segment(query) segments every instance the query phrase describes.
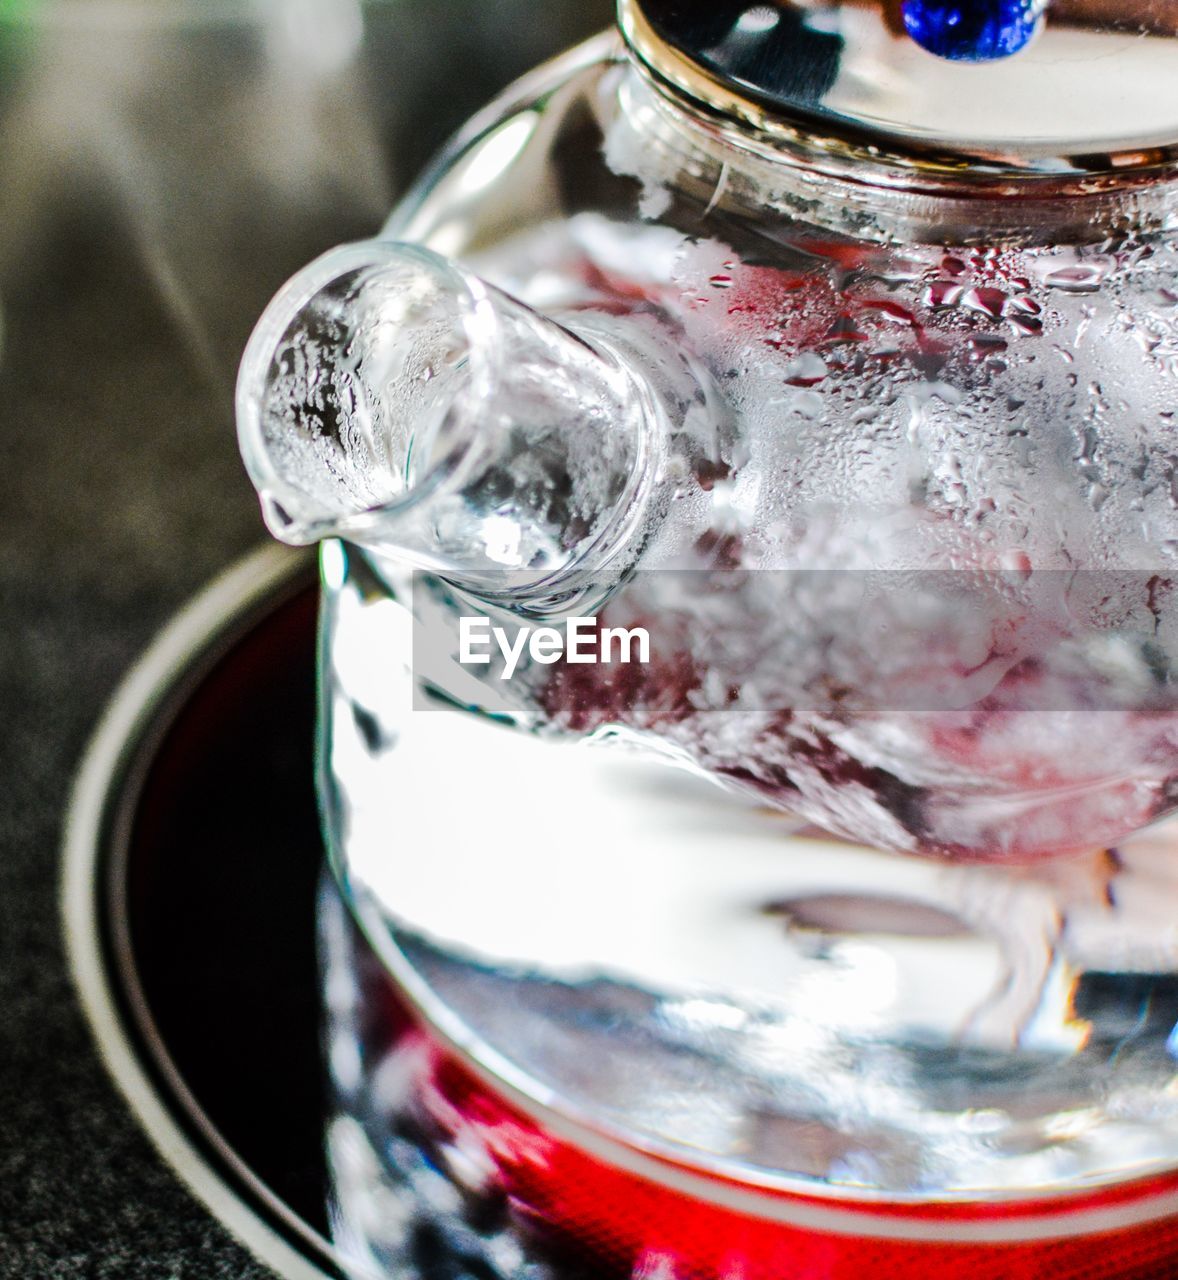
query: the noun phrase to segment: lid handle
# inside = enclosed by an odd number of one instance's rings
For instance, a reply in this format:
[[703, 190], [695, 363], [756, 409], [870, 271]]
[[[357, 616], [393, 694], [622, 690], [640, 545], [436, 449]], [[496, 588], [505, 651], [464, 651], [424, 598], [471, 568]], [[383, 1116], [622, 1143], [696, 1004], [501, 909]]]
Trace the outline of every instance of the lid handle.
[[1028, 45], [1042, 26], [1049, 0], [903, 0], [901, 8], [904, 27], [910, 37], [928, 52], [953, 61], [970, 62], [992, 61], [1016, 54]]

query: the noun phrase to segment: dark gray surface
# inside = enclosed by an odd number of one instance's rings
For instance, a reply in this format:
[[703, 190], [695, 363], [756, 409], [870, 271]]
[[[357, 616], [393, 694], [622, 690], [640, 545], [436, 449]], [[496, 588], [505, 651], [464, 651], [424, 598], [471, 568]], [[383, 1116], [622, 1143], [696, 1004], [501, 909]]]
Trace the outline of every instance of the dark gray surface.
[[[230, 419], [233, 373], [252, 320], [284, 277], [321, 248], [374, 231], [390, 200], [453, 126], [512, 75], [608, 21], [609, 2], [403, 0], [367, 8], [367, 30], [358, 57], [344, 59], [349, 33], [316, 28], [340, 1], [297, 0], [288, 22], [193, 21], [171, 0], [138, 6], [68, 2], [0, 23], [0, 442], [0, 859], [0, 1277], [252, 1277], [266, 1275], [189, 1196], [153, 1152], [102, 1071], [67, 976], [58, 913], [58, 850], [69, 783], [90, 731], [119, 678], [170, 614], [210, 577], [264, 536], [237, 454]], [[228, 13], [193, 0], [190, 13]]]

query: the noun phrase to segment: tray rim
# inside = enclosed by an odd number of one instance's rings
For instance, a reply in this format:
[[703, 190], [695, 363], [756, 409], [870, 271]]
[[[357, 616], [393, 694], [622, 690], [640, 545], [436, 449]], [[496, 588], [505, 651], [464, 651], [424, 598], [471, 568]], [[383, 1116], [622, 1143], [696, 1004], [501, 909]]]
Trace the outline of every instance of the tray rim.
[[222, 1136], [184, 1082], [156, 1028], [135, 976], [118, 885], [125, 860], [129, 821], [141, 791], [146, 764], [192, 688], [230, 648], [256, 618], [304, 585], [315, 561], [315, 552], [265, 544], [232, 563], [175, 613], [130, 668], [107, 703], [81, 757], [67, 805], [61, 851], [60, 907], [70, 977], [106, 1071], [160, 1156], [192, 1194], [260, 1262], [288, 1280], [337, 1280], [346, 1273], [330, 1242], [295, 1213], [249, 1167]]

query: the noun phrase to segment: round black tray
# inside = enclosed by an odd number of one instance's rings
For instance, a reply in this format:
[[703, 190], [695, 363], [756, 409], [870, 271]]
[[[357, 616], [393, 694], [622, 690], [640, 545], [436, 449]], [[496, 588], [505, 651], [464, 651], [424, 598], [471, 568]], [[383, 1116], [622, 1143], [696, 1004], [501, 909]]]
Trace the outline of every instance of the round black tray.
[[199, 1198], [260, 1258], [289, 1280], [343, 1276], [328, 1239], [324, 1149], [325, 1075], [321, 1064], [314, 903], [323, 858], [313, 787], [316, 584], [313, 558], [273, 547], [250, 556], [207, 589], [165, 630], [121, 686], [93, 740], [77, 781], [67, 826], [63, 891], [67, 936], [74, 977], [108, 1068], [158, 1149]]

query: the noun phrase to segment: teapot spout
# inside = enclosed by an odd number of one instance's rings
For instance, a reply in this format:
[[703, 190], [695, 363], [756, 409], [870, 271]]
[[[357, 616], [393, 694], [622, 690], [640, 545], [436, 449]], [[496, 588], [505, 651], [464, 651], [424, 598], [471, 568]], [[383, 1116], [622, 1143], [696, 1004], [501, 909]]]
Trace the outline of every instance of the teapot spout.
[[244, 354], [237, 387], [237, 422], [242, 453], [271, 531], [281, 540], [298, 545], [338, 536], [485, 596], [547, 594], [581, 572], [601, 572], [633, 534], [663, 427], [659, 405], [635, 370], [604, 340], [572, 331], [421, 246], [374, 241], [332, 250], [301, 271], [276, 296], [258, 323]]

